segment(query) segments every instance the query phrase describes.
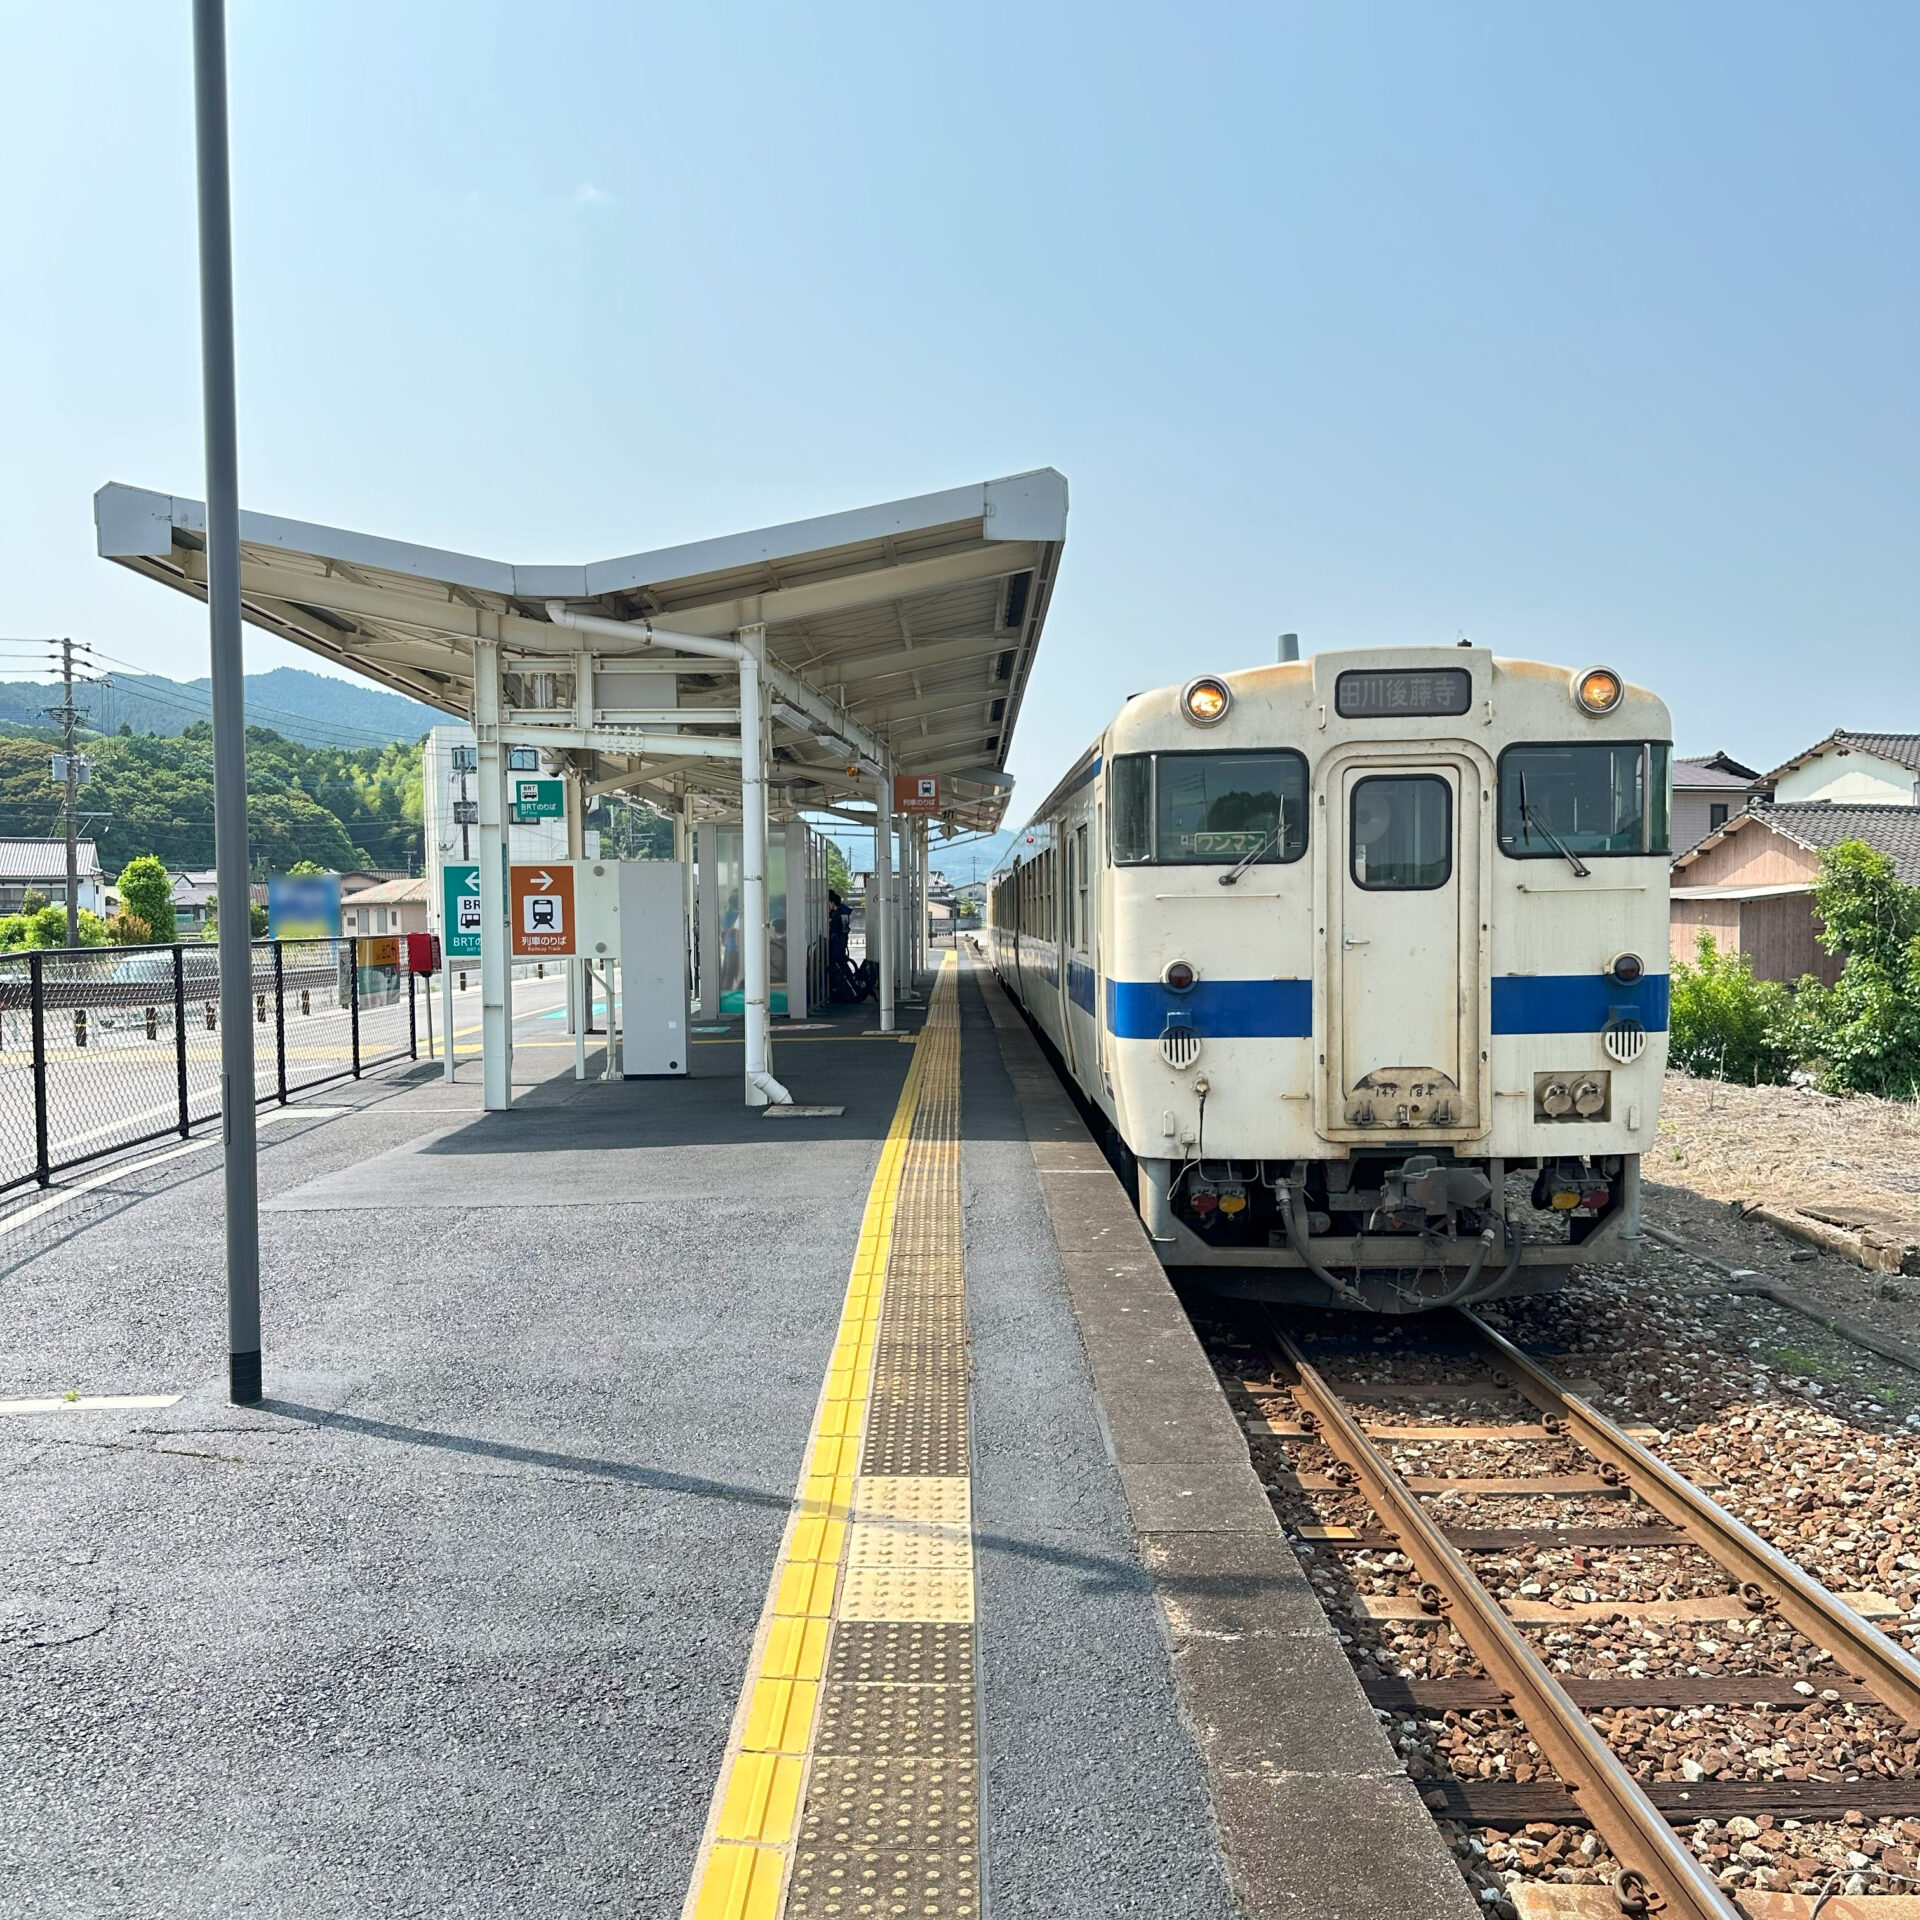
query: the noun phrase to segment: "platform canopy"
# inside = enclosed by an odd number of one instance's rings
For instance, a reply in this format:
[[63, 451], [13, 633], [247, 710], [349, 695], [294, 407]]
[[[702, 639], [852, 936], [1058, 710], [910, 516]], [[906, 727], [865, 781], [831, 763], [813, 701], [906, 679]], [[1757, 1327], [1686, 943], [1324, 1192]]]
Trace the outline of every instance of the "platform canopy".
[[[510, 738], [532, 738], [571, 758], [591, 793], [629, 790], [688, 813], [737, 810], [741, 800], [737, 692], [729, 677], [672, 650], [671, 634], [720, 638], [762, 628], [773, 688], [769, 807], [789, 813], [870, 798], [875, 770], [940, 777], [940, 819], [949, 832], [998, 827], [1011, 789], [1006, 762], [1063, 550], [1068, 486], [1057, 470], [1042, 470], [768, 528], [580, 565], [515, 565], [257, 513], [241, 514], [243, 604], [248, 621], [392, 689], [469, 720], [474, 717], [475, 642], [497, 641]], [[99, 553], [197, 599], [205, 597], [205, 514], [201, 502], [115, 483], [94, 498]], [[555, 617], [591, 616], [590, 638]], [[628, 625], [632, 639], [607, 631], [605, 620]]]

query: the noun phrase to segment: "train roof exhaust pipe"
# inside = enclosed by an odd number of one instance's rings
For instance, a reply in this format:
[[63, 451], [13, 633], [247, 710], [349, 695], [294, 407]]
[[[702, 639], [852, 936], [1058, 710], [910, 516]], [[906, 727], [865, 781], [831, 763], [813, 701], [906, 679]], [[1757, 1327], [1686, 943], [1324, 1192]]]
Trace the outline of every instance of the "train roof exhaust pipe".
[[1298, 662], [1299, 656], [1299, 637], [1297, 633], [1282, 633], [1278, 639], [1278, 659], [1280, 663]]

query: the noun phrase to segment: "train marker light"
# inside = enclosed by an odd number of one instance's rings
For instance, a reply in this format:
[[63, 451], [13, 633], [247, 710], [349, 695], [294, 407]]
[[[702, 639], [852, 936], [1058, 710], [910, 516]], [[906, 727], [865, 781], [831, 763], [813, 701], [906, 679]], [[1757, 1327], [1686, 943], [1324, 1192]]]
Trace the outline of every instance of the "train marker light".
[[1624, 695], [1624, 684], [1619, 675], [1609, 668], [1595, 666], [1585, 670], [1575, 677], [1574, 691], [1577, 702], [1588, 713], [1598, 715], [1609, 713], [1619, 705]]
[[1623, 985], [1634, 985], [1644, 976], [1644, 963], [1639, 955], [1629, 952], [1623, 952], [1613, 957], [1606, 970], [1610, 978]]
[[1190, 991], [1198, 979], [1196, 968], [1183, 960], [1177, 960], [1166, 966], [1162, 976], [1163, 984], [1171, 991], [1182, 993]]
[[1232, 705], [1232, 693], [1224, 680], [1213, 676], [1201, 676], [1188, 683], [1181, 696], [1182, 709], [1187, 719], [1195, 724], [1209, 727], [1225, 719]]

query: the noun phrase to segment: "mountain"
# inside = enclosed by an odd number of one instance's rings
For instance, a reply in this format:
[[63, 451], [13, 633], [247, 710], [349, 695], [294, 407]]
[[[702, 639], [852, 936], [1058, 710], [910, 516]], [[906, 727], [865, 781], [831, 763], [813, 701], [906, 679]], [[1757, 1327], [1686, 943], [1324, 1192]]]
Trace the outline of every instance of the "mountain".
[[[421, 703], [373, 686], [282, 666], [264, 674], [249, 674], [245, 682], [248, 725], [269, 728], [287, 739], [310, 747], [362, 747], [413, 741], [449, 716]], [[115, 672], [110, 686], [86, 685], [75, 688], [75, 704], [87, 717], [84, 723], [100, 733], [115, 734], [124, 724], [134, 733], [176, 737], [195, 721], [211, 718], [210, 680], [180, 682], [160, 675]], [[52, 726], [44, 711], [60, 697], [45, 681], [0, 681], [0, 732]]]

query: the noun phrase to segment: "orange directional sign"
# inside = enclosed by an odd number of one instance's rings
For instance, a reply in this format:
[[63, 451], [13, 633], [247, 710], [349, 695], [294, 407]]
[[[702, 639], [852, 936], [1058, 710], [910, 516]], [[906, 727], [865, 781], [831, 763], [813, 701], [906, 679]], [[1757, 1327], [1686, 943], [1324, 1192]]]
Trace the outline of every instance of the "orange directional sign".
[[931, 814], [939, 812], [940, 803], [938, 776], [905, 774], [894, 776], [894, 811], [903, 814]]
[[574, 956], [576, 923], [573, 867], [559, 861], [545, 864], [515, 865], [509, 867], [510, 952], [516, 957], [542, 958]]

